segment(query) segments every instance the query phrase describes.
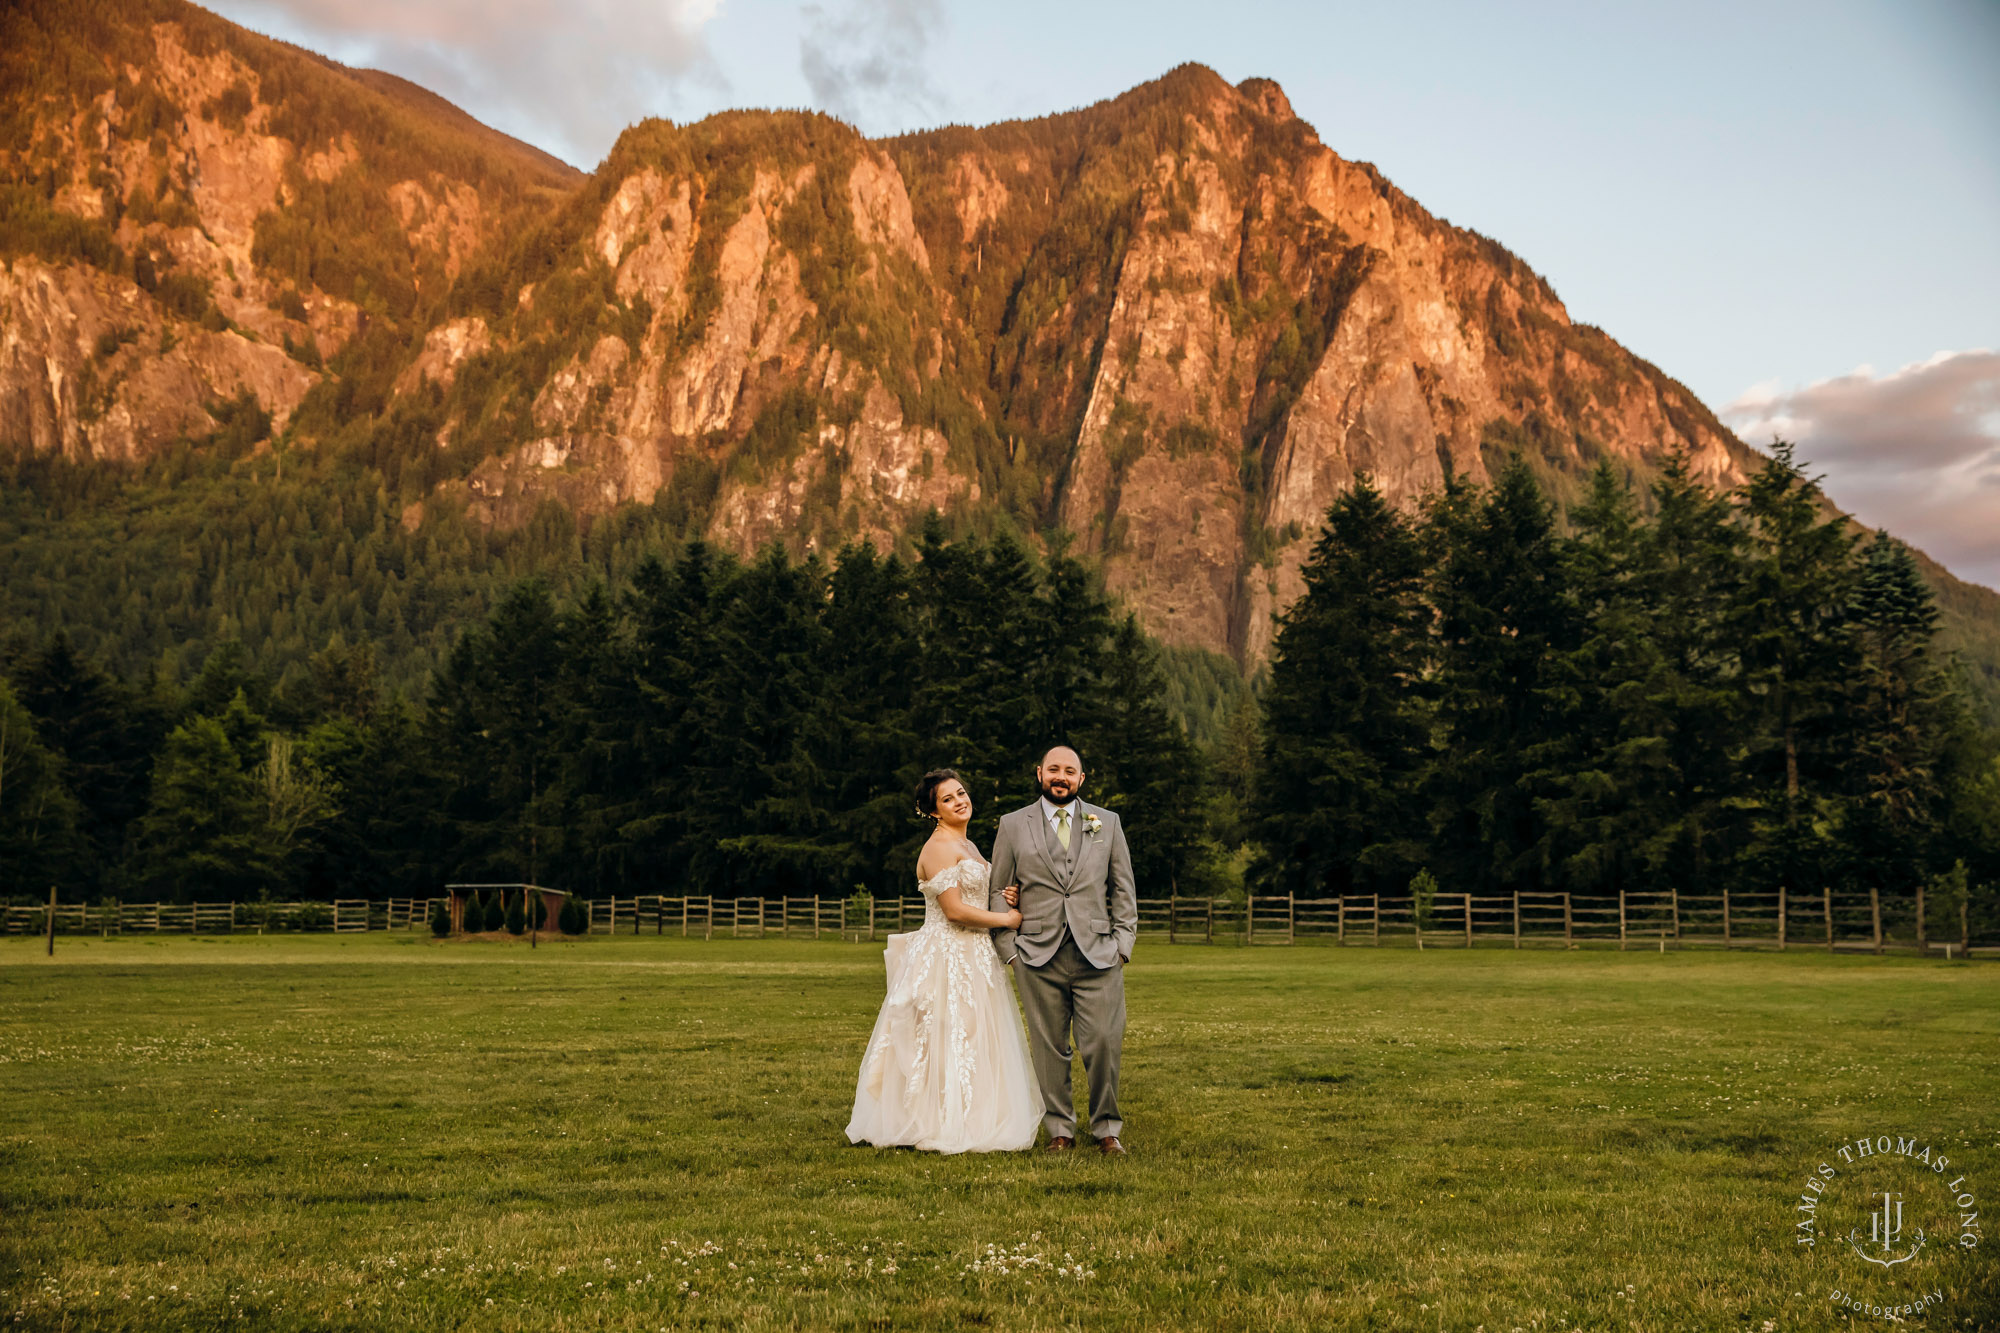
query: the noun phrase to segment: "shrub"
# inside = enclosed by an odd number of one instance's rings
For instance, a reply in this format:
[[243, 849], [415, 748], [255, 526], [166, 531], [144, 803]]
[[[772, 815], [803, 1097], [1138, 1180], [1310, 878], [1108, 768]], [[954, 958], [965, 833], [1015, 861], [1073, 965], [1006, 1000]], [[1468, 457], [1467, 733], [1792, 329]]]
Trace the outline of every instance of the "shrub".
[[331, 905], [319, 902], [307, 902], [299, 905], [292, 911], [290, 924], [294, 930], [313, 931], [330, 929], [334, 923]]
[[461, 915], [461, 929], [465, 934], [477, 933], [484, 929], [484, 908], [477, 891], [468, 893], [464, 903]]
[[429, 920], [429, 926], [434, 937], [441, 938], [447, 937], [451, 932], [450, 914], [448, 901], [444, 899], [435, 899], [432, 904]]
[[586, 932], [588, 921], [583, 905], [578, 899], [572, 897], [565, 900], [558, 914], [558, 929], [566, 935], [579, 935]]
[[498, 931], [504, 928], [506, 923], [506, 913], [504, 903], [504, 896], [500, 891], [495, 891], [487, 897], [484, 913], [484, 929], [489, 932]]
[[538, 931], [545, 929], [547, 924], [547, 907], [546, 898], [539, 892], [534, 892], [530, 900], [530, 910], [532, 918], [532, 928]]
[[504, 924], [508, 933], [517, 936], [524, 934], [527, 928], [526, 917], [523, 902], [525, 892], [514, 895], [505, 913]]

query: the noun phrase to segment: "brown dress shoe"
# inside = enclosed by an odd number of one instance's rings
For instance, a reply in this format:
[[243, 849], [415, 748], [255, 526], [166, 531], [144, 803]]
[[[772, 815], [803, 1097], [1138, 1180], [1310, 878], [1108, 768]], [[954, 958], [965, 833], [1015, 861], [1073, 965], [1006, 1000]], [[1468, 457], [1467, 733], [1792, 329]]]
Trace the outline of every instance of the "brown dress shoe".
[[1075, 1138], [1068, 1136], [1056, 1136], [1051, 1138], [1045, 1151], [1056, 1152], [1070, 1150], [1075, 1147]]
[[1117, 1136], [1108, 1136], [1098, 1139], [1098, 1145], [1103, 1155], [1127, 1155], [1127, 1151]]

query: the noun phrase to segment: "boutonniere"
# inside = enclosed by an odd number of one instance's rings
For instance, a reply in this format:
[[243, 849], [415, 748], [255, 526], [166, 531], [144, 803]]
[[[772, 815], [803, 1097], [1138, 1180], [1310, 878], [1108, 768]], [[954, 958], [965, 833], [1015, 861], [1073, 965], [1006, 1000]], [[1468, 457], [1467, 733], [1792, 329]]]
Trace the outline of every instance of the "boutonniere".
[[1086, 811], [1083, 816], [1083, 820], [1087, 833], [1094, 838], [1101, 834], [1102, 822], [1095, 812]]

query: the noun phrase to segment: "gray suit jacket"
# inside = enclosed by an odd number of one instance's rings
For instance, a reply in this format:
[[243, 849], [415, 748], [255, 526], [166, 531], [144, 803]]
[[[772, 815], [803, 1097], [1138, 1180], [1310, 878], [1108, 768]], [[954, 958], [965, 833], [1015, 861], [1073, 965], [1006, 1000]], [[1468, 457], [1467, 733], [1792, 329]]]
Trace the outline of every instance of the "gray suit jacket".
[[[997, 894], [1010, 883], [1020, 883], [1020, 931], [995, 930], [994, 939], [999, 958], [1008, 963], [1017, 954], [1031, 966], [1044, 966], [1055, 954], [1066, 934], [1075, 940], [1078, 949], [1095, 967], [1106, 968], [1131, 955], [1137, 931], [1136, 896], [1129, 851], [1118, 814], [1077, 799], [1070, 848], [1063, 850], [1037, 801], [1002, 817], [995, 840], [990, 875], [994, 910], [1005, 909]], [[1101, 826], [1095, 833], [1089, 830], [1086, 815], [1095, 815]]]

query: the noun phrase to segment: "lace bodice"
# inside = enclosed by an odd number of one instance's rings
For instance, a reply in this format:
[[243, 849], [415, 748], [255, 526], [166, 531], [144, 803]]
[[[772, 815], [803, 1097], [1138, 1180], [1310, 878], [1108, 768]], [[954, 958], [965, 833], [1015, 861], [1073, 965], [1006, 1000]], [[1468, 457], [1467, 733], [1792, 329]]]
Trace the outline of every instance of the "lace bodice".
[[918, 887], [925, 900], [925, 927], [950, 925], [937, 901], [939, 894], [955, 888], [959, 891], [961, 901], [972, 908], [985, 909], [988, 902], [990, 865], [973, 857], [967, 857], [927, 880], [920, 880]]

